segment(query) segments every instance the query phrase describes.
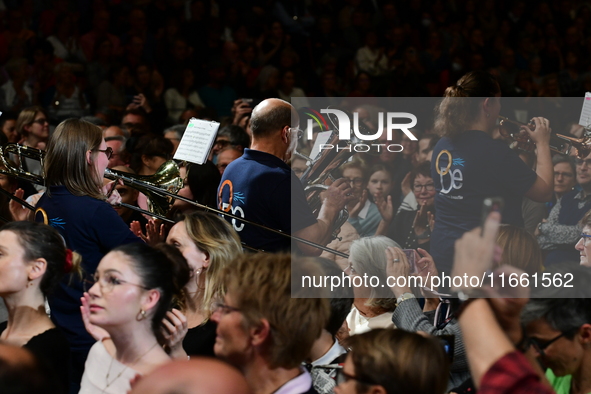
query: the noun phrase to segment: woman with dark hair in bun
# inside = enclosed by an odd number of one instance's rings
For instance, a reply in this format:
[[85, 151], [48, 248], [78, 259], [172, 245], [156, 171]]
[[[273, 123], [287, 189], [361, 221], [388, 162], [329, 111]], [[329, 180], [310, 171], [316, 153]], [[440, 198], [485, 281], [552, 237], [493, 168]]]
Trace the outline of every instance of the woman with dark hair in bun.
[[80, 256], [65, 247], [63, 240], [57, 231], [47, 225], [24, 221], [7, 223], [0, 231], [0, 296], [3, 298], [8, 311], [8, 321], [0, 324], [0, 341], [28, 348], [43, 362], [47, 363], [61, 383], [62, 392], [67, 392], [68, 384], [70, 348], [65, 336], [53, 323], [48, 316], [45, 309], [45, 298], [57, 285], [66, 273], [80, 270]]
[[82, 379], [80, 393], [85, 394], [103, 393], [124, 394], [130, 390], [130, 381], [138, 375], [147, 374], [158, 366], [171, 360], [163, 348], [166, 343], [162, 330], [162, 321], [173, 304], [173, 299], [183, 298], [183, 289], [189, 278], [189, 267], [178, 250], [171, 246], [163, 244], [154, 248], [142, 243], [135, 243], [121, 246], [112, 250], [99, 263], [93, 280], [88, 285], [88, 291], [82, 299], [82, 311], [91, 331], [95, 326], [104, 330], [107, 335], [100, 335], [101, 339], [90, 349]]
[[436, 109], [435, 129], [442, 137], [433, 150], [431, 171], [436, 190], [435, 203], [437, 218], [431, 238], [431, 252], [440, 272], [451, 273], [454, 243], [465, 232], [477, 227], [481, 221], [483, 199], [490, 197], [502, 197], [504, 201], [502, 221], [523, 228], [523, 221], [521, 208], [523, 195], [537, 202], [551, 201], [553, 193], [553, 169], [549, 150], [550, 126], [547, 119], [540, 117], [532, 118], [535, 128], [522, 127], [536, 145], [537, 153], [536, 173], [520, 160], [516, 152], [511, 150], [505, 142], [491, 138], [501, 109], [501, 91], [495, 78], [487, 72], [475, 71], [465, 75], [453, 86], [447, 88], [443, 99]]

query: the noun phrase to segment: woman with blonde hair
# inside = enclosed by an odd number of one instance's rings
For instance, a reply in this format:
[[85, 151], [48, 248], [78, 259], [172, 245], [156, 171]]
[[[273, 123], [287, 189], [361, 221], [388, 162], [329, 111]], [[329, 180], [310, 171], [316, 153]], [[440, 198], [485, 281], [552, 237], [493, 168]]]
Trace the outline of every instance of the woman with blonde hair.
[[497, 238], [497, 244], [503, 251], [498, 266], [505, 265], [510, 265], [518, 268], [524, 271], [530, 275], [543, 271], [543, 265], [542, 252], [536, 238], [524, 229], [511, 225], [501, 225]]
[[[78, 119], [68, 119], [59, 124], [49, 141], [44, 162], [44, 169], [47, 191], [38, 202], [35, 220], [46, 222], [59, 231], [66, 243], [67, 247], [79, 253], [83, 259], [82, 267], [87, 279], [93, 276], [100, 261], [111, 249], [123, 244], [141, 241], [129, 229], [113, 208], [107, 202], [107, 194], [113, 189], [112, 185], [103, 186], [103, 175], [112, 151], [106, 145], [99, 127]], [[83, 294], [83, 281], [75, 276], [63, 280], [53, 295], [48, 298], [54, 323], [63, 330], [70, 344], [72, 352], [72, 372], [71, 377], [72, 393], [80, 382], [87, 353], [95, 342], [85, 329], [80, 312], [80, 299]], [[118, 203], [120, 198], [115, 190], [110, 197], [109, 202]]]
[[[37, 149], [45, 149], [49, 136], [49, 119], [47, 113], [44, 108], [38, 106], [34, 106], [23, 109], [19, 114], [16, 123], [16, 133], [22, 137], [21, 143], [25, 146]], [[34, 159], [24, 158], [22, 164], [24, 170], [37, 175], [42, 175], [42, 170], [41, 165], [39, 161]]]
[[210, 320], [213, 303], [222, 300], [226, 290], [223, 285], [221, 274], [224, 268], [243, 252], [239, 237], [228, 222], [218, 216], [200, 211], [195, 211], [185, 216], [183, 220], [172, 227], [166, 242], [178, 248], [188, 262], [191, 273], [191, 278], [185, 288], [187, 299], [185, 305], [181, 306], [182, 311], [175, 310], [168, 312], [167, 317], [164, 321], [164, 331], [173, 357], [186, 357], [186, 355], [214, 355], [213, 350], [216, 334], [216, 324]]

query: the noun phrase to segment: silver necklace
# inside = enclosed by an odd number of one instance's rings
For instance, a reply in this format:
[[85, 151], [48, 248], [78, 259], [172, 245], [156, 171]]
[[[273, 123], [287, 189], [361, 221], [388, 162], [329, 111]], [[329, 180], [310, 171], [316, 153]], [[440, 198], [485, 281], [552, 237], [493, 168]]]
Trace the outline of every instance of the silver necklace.
[[138, 362], [152, 350], [157, 344], [158, 346], [158, 342], [156, 342], [153, 346], [149, 348], [146, 352], [141, 355], [131, 363], [129, 365], [125, 364], [124, 363], [125, 367], [110, 383], [109, 380], [110, 374], [113, 362], [115, 358], [116, 357], [112, 357], [106, 377], [106, 384], [105, 388], [100, 392], [103, 393], [126, 371], [129, 367], [134, 365]]

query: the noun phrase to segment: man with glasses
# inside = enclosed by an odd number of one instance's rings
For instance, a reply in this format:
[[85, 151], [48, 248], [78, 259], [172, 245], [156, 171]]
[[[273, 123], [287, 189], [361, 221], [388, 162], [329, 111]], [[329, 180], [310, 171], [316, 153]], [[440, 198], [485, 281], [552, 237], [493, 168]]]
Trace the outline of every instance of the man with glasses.
[[[318, 217], [314, 216], [309, 206], [301, 183], [287, 164], [295, 149], [301, 132], [299, 128], [299, 116], [292, 105], [280, 99], [268, 99], [263, 101], [253, 109], [251, 118], [252, 142], [250, 149], [245, 149], [243, 156], [229, 164], [224, 172], [218, 192], [218, 207], [225, 211], [271, 228], [306, 239], [325, 246], [330, 240], [332, 225], [338, 214], [351, 196], [351, 189], [348, 183], [343, 179], [335, 181], [328, 189]], [[291, 248], [290, 239], [267, 230], [226, 217], [230, 221], [242, 240], [249, 246], [270, 252], [285, 251]], [[298, 249], [304, 254], [319, 255], [322, 250], [303, 244], [298, 244]]]
[[522, 313], [521, 319], [526, 329], [526, 335], [542, 366], [546, 371], [546, 376], [554, 389], [558, 394], [581, 393], [591, 393], [591, 303], [589, 283], [591, 283], [591, 270], [584, 266], [559, 266], [554, 270], [546, 271], [551, 277], [557, 273], [561, 273], [563, 277], [568, 274], [572, 275], [571, 288], [559, 287], [550, 287], [539, 293], [534, 290], [533, 295], [542, 295], [549, 298], [531, 298]]
[[543, 250], [548, 252], [545, 261], [546, 266], [565, 261], [570, 261], [575, 262], [579, 260], [578, 252], [574, 248], [580, 237], [581, 229], [579, 222], [583, 217], [591, 208], [591, 153], [583, 159], [576, 159], [576, 179], [582, 190], [573, 190], [563, 195], [557, 202], [550, 212], [547, 222], [543, 222], [539, 224], [537, 233], [539, 245]]

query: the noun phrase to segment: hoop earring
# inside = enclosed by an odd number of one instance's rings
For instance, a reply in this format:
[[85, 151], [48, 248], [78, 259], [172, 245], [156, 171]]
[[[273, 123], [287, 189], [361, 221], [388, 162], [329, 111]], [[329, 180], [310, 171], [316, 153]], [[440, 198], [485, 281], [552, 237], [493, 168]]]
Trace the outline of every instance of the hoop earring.
[[136, 319], [137, 321], [141, 321], [145, 319], [146, 317], [146, 311], [142, 309], [141, 308], [136, 317]]

